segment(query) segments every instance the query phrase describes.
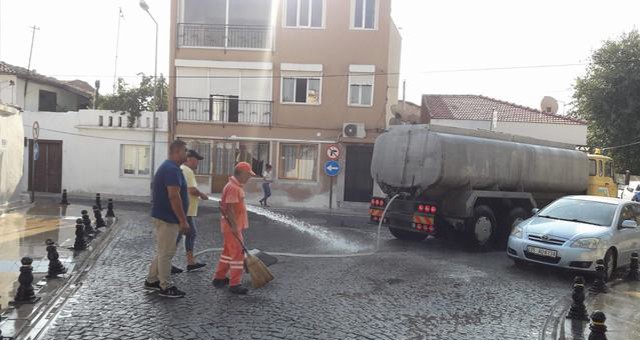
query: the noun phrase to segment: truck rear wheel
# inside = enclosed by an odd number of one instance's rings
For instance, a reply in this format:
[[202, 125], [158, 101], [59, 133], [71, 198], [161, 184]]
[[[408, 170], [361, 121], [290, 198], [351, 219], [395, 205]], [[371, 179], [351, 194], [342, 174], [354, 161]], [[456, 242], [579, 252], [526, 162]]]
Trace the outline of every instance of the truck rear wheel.
[[529, 218], [529, 214], [522, 207], [516, 207], [511, 209], [507, 216], [503, 218], [500, 227], [500, 235], [498, 239], [498, 246], [502, 248], [502, 247], [506, 246], [509, 237], [514, 227], [523, 221]]
[[488, 246], [493, 239], [494, 239], [497, 227], [496, 220], [492, 210], [488, 206], [480, 205], [474, 209], [474, 216], [468, 223], [466, 232], [469, 243], [474, 246], [484, 247]]
[[425, 239], [426, 239], [427, 235], [408, 231], [394, 228], [389, 228], [390, 233], [395, 237], [398, 239], [402, 240], [413, 241], [421, 241]]

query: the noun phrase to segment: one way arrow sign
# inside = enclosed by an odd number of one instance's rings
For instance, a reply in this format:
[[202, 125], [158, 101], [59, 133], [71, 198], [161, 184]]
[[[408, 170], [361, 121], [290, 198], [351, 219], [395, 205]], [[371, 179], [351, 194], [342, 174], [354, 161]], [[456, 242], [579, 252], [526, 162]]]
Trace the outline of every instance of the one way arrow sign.
[[331, 160], [326, 162], [324, 167], [324, 171], [326, 175], [332, 177], [337, 176], [340, 171], [341, 168], [339, 163], [335, 161]]

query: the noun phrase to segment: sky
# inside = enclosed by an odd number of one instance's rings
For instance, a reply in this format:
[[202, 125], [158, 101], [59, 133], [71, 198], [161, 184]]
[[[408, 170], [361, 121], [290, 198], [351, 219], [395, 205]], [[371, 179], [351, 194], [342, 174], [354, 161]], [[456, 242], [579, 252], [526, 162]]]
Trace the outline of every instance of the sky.
[[[584, 74], [590, 54], [608, 39], [614, 39], [640, 25], [640, 0], [538, 0], [534, 1], [510, 0], [394, 0], [392, 15], [403, 36], [401, 79], [406, 80], [406, 99], [420, 104], [420, 94], [479, 94], [539, 109], [542, 96], [553, 96], [560, 102], [560, 113], [569, 110], [575, 79]], [[81, 79], [93, 84], [96, 79], [101, 79], [101, 94], [112, 90], [119, 6], [123, 12], [118, 60], [118, 76], [131, 83], [138, 82], [137, 73], [154, 74], [154, 23], [138, 4], [138, 0], [0, 0], [0, 60], [23, 67], [28, 64], [32, 25], [38, 26], [35, 37], [31, 67], [40, 73], [62, 79]], [[169, 0], [147, 0], [151, 12], [159, 24], [159, 46], [158, 73], [169, 74]]]

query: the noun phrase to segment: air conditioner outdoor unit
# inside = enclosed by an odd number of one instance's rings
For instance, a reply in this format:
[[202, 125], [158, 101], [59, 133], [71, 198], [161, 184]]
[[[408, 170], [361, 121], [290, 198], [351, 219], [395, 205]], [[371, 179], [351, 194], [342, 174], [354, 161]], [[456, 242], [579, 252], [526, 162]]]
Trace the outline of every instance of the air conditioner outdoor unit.
[[347, 123], [343, 124], [343, 136], [349, 138], [365, 138], [366, 136], [365, 124], [363, 123]]

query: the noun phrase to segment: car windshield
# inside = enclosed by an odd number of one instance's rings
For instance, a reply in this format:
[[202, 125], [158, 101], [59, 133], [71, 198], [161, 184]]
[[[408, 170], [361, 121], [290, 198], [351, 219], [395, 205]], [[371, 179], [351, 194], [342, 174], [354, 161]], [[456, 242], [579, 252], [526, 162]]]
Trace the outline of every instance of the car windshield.
[[538, 216], [553, 219], [579, 222], [603, 226], [611, 226], [617, 206], [614, 204], [603, 202], [574, 199], [560, 199], [541, 210]]

